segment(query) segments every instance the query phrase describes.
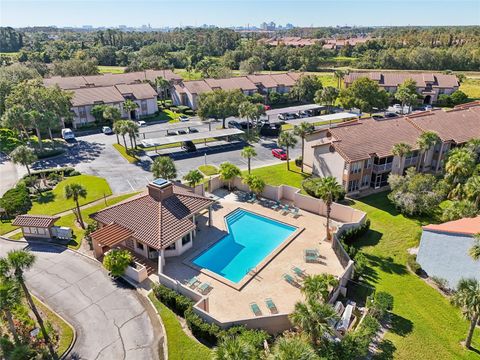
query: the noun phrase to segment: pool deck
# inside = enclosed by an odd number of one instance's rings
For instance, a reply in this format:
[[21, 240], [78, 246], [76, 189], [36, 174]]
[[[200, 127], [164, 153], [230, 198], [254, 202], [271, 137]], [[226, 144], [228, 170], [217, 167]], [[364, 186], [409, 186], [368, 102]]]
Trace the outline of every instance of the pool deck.
[[[290, 214], [284, 214], [280, 211], [276, 211], [258, 204], [254, 204], [238, 201], [236, 195], [232, 193], [221, 198], [212, 213], [213, 219], [213, 227], [207, 227], [205, 217], [198, 218], [198, 225], [197, 236], [193, 242], [193, 247], [181, 256], [166, 259], [166, 263], [163, 270], [164, 274], [183, 283], [194, 276], [203, 282], [211, 283], [211, 289], [208, 293], [208, 311], [210, 315], [220, 322], [226, 322], [237, 321], [254, 317], [249, 305], [254, 301], [258, 304], [263, 315], [271, 315], [265, 304], [265, 299], [271, 298], [275, 304], [280, 314], [291, 313], [296, 302], [304, 298], [299, 289], [288, 283], [283, 279], [282, 274], [287, 273], [296, 278], [291, 268], [297, 266], [304, 270], [306, 274], [316, 274], [327, 273], [337, 276], [342, 275], [344, 270], [331, 247], [331, 243], [324, 241], [326, 218], [301, 210], [299, 217], [295, 218]], [[229, 213], [239, 207], [303, 229], [297, 236], [274, 256], [269, 257], [269, 261], [262, 269], [255, 273], [246, 275], [245, 284], [239, 289], [230, 285], [225, 281], [220, 281], [217, 276], [213, 276], [190, 265], [190, 260], [219, 240], [227, 233], [224, 218]], [[319, 263], [306, 263], [304, 259], [304, 249], [318, 249], [320, 254]]]

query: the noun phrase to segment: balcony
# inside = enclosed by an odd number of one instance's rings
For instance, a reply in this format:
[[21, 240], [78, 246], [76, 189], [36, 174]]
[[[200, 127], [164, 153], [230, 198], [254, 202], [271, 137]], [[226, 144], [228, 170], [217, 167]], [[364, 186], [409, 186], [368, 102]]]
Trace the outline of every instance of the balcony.
[[412, 165], [416, 165], [418, 160], [418, 156], [414, 156], [416, 157], [406, 158], [405, 161], [404, 167], [410, 166]]
[[373, 167], [373, 172], [377, 172], [375, 173], [390, 171], [392, 168], [392, 162], [388, 163], [382, 164], [381, 165], [377, 164], [374, 164]]

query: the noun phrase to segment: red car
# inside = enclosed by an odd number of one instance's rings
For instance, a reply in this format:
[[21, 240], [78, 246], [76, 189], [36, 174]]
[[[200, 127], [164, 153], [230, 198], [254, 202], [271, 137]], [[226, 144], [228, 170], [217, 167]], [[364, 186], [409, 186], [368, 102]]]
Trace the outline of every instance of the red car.
[[271, 106], [267, 105], [264, 105], [264, 110], [267, 111], [271, 109]]
[[272, 155], [277, 158], [283, 160], [287, 160], [287, 154], [284, 149], [277, 148], [272, 150]]

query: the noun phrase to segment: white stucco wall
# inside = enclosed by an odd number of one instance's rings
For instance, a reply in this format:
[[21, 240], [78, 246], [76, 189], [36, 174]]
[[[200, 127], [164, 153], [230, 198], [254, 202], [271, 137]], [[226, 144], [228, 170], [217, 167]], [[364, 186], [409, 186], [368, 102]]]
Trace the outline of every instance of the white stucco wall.
[[314, 148], [313, 155], [314, 155], [313, 162], [313, 168], [312, 172], [316, 175], [322, 177], [331, 176], [335, 177], [340, 184], [342, 184], [345, 161], [341, 155], [337, 151], [331, 152], [330, 150], [330, 146], [328, 145], [318, 147]]

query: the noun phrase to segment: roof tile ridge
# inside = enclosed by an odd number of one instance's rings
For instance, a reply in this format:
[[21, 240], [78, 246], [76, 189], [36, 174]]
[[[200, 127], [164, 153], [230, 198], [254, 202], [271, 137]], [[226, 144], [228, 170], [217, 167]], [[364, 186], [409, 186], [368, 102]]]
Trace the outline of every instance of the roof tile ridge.
[[90, 217], [92, 217], [92, 216], [102, 212], [128, 203], [146, 197], [150, 195], [148, 193], [140, 194], [142, 193], [135, 195], [131, 198], [127, 199], [116, 204], [111, 205], [105, 208], [91, 214]]

